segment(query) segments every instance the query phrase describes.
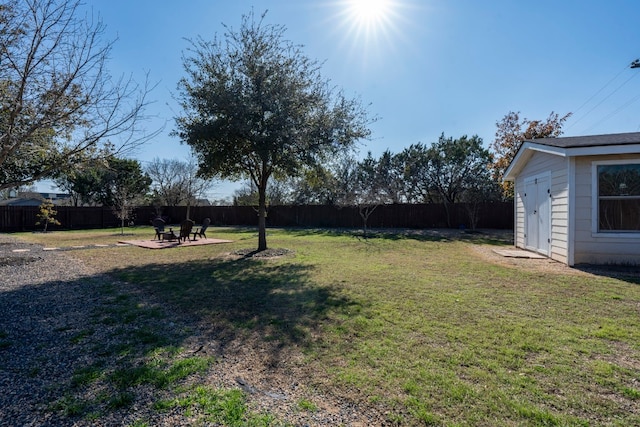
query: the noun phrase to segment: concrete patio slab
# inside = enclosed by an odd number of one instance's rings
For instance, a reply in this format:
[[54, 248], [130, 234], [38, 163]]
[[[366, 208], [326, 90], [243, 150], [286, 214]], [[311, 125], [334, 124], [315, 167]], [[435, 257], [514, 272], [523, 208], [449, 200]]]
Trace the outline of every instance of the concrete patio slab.
[[516, 249], [493, 249], [493, 252], [505, 257], [518, 258], [541, 259], [546, 259], [547, 257], [536, 253], [524, 250]]
[[121, 241], [118, 243], [122, 244], [133, 245], [149, 249], [162, 249], [178, 247], [185, 247], [206, 245], [228, 243], [232, 243], [231, 240], [216, 239], [210, 238], [200, 239], [194, 241], [178, 242], [174, 240], [172, 241], [164, 240], [166, 241], [156, 240], [133, 240]]

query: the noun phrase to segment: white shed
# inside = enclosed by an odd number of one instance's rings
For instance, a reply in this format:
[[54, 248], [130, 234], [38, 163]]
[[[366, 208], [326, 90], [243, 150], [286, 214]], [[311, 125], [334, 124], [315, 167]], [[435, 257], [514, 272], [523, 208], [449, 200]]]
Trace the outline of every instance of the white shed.
[[505, 173], [504, 180], [514, 182], [514, 207], [515, 211], [514, 246], [542, 254], [571, 266], [579, 264], [605, 264], [640, 265], [640, 132], [628, 133], [587, 136], [534, 139], [523, 143]]

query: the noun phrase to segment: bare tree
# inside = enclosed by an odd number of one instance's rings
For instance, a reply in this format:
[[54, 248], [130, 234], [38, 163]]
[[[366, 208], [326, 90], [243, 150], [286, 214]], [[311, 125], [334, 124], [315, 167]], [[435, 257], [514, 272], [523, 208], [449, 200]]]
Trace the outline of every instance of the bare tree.
[[92, 16], [80, 16], [80, 0], [6, 0], [0, 6], [0, 189], [27, 184], [44, 177], [55, 177], [58, 172], [102, 151], [96, 149], [99, 145], [108, 144], [110, 154], [121, 153], [154, 135], [142, 135], [139, 125], [150, 89], [146, 83], [141, 88], [131, 77], [111, 78], [106, 65], [115, 41], [102, 41], [105, 27], [101, 20]]
[[146, 171], [153, 181], [152, 187], [156, 199], [164, 206], [187, 206], [187, 218], [189, 217], [190, 211], [190, 207], [197, 205], [199, 199], [203, 198], [212, 185], [213, 179], [207, 178], [203, 178], [198, 175], [198, 166], [195, 158], [190, 158], [184, 161], [155, 158], [147, 167]]
[[186, 219], [190, 219], [190, 207], [195, 206], [199, 203], [199, 199], [202, 199], [211, 185], [214, 179], [211, 177], [203, 178], [198, 172], [199, 170], [197, 162], [195, 158], [191, 157], [188, 161], [184, 163], [184, 172], [182, 176], [182, 180], [181, 185], [184, 190], [187, 208], [186, 213]]
[[363, 223], [363, 234], [365, 239], [367, 238], [368, 228], [368, 219], [378, 206], [384, 204], [387, 200], [387, 188], [385, 166], [382, 162], [373, 158], [370, 151], [365, 159], [359, 162], [346, 156], [342, 160], [341, 166], [336, 171], [336, 178], [343, 192], [337, 201], [339, 206], [356, 206]]
[[165, 206], [177, 206], [181, 205], [184, 196], [180, 185], [181, 177], [184, 168], [184, 164], [178, 160], [172, 159], [165, 159], [155, 158], [146, 166], [145, 170], [152, 180], [152, 190], [159, 204]]

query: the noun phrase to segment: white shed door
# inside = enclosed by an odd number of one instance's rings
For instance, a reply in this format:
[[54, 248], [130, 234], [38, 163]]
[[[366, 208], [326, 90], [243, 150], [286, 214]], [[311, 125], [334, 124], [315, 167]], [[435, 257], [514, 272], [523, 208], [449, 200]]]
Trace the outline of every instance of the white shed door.
[[525, 245], [527, 249], [535, 251], [548, 256], [549, 254], [551, 232], [550, 221], [550, 178], [546, 175], [525, 180], [525, 227], [526, 231], [525, 240]]

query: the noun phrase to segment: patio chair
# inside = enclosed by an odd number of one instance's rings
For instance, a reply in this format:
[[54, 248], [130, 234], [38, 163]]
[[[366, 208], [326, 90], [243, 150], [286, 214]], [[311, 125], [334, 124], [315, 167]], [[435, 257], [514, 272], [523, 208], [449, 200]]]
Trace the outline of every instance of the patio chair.
[[182, 221], [180, 229], [180, 233], [178, 237], [178, 242], [182, 241], [185, 242], [188, 240], [190, 241], [191, 240], [189, 236], [190, 236], [194, 223], [194, 221], [187, 219], [187, 220]]
[[161, 218], [156, 218], [152, 220], [152, 224], [155, 230], [155, 235], [154, 240], [156, 239], [160, 240], [162, 239], [162, 235], [164, 232], [165, 225], [165, 221]]
[[210, 218], [205, 218], [202, 223], [203, 224], [199, 227], [201, 228], [197, 228], [191, 233], [193, 236], [193, 240], [196, 240], [196, 235], [201, 237], [207, 238], [206, 233], [206, 231], [211, 222]]

